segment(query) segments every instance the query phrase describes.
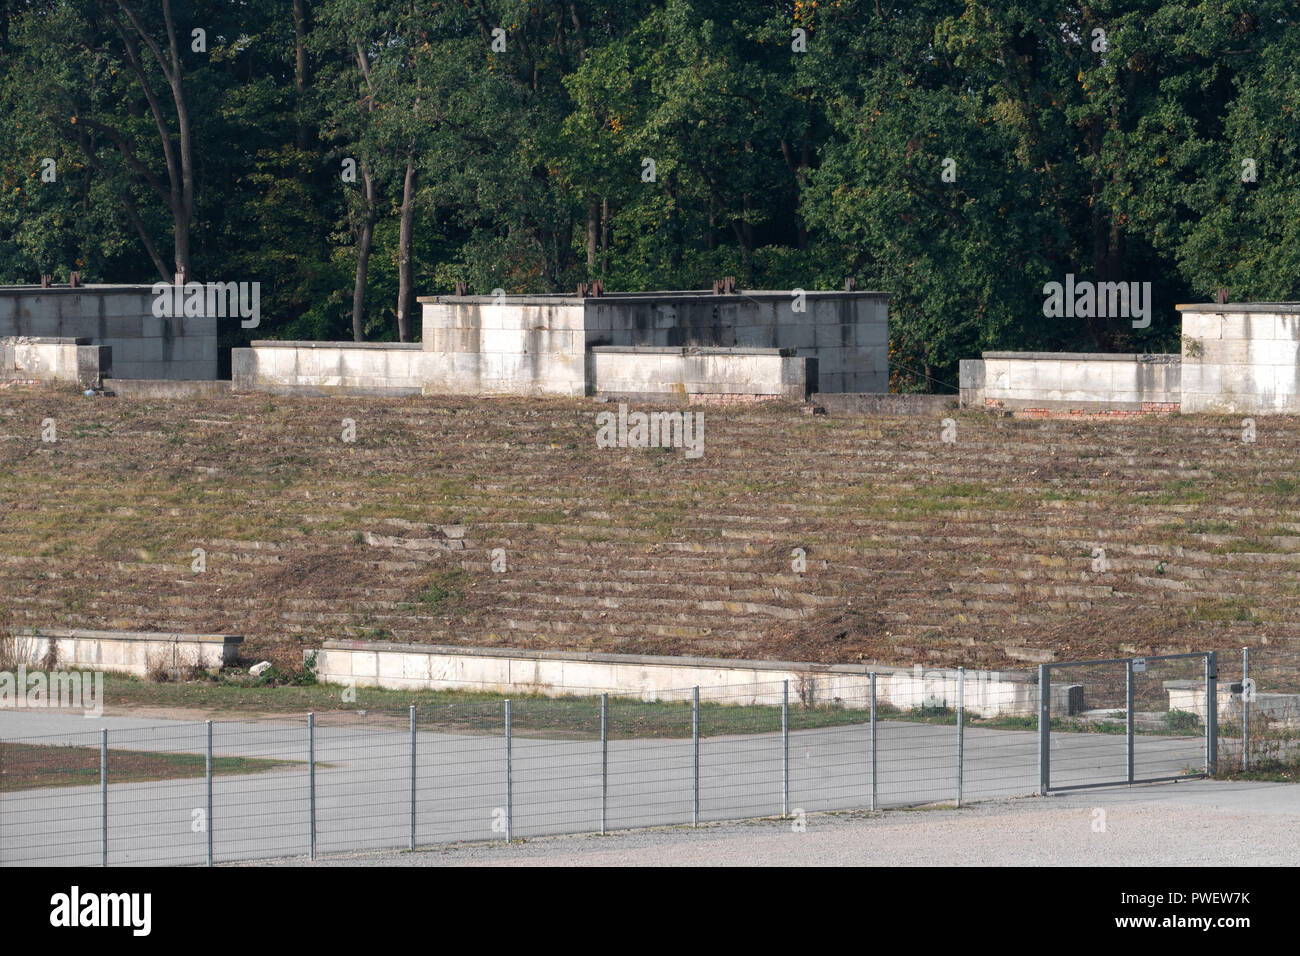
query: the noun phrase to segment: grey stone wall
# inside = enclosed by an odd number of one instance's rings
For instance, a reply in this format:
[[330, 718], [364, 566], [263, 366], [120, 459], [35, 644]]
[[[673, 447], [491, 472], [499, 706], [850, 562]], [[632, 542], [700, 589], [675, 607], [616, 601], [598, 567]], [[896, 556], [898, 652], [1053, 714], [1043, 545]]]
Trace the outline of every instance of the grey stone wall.
[[87, 338], [91, 344], [111, 347], [114, 374], [124, 378], [145, 379], [215, 379], [217, 374], [217, 319], [213, 317], [155, 318], [151, 285], [90, 285], [77, 288], [0, 287], [0, 336]]
[[586, 300], [588, 344], [661, 347], [688, 346], [783, 349], [817, 361], [818, 392], [888, 392], [888, 294], [871, 292], [806, 292], [803, 311], [795, 311], [795, 298], [790, 291], [746, 291], [733, 295], [712, 295], [703, 293], [605, 297]]
[[423, 298], [423, 346], [433, 357], [426, 368], [430, 378], [426, 391], [465, 394], [591, 394], [595, 391], [593, 361], [588, 349], [596, 346], [703, 347], [790, 350], [795, 356], [816, 360], [819, 392], [885, 392], [888, 388], [888, 294], [875, 292], [805, 292], [799, 301], [791, 291], [746, 290], [727, 296], [698, 291], [610, 294], [598, 297], [553, 296], [444, 296]]

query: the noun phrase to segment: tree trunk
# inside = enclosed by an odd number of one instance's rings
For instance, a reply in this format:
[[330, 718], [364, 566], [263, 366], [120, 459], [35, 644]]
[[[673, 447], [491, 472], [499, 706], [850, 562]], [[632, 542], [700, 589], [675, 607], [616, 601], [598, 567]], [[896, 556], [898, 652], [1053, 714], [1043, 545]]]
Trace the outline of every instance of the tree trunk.
[[608, 200], [606, 196], [601, 202], [601, 276], [603, 279], [607, 272], [609, 240], [610, 218]]
[[310, 132], [304, 118], [304, 111], [306, 106], [307, 54], [305, 43], [307, 30], [306, 19], [305, 0], [293, 0], [293, 13], [295, 37], [295, 85], [298, 115], [297, 130], [297, 144], [299, 149], [306, 150], [310, 142]]
[[[353, 327], [354, 341], [364, 341], [364, 301], [368, 270], [368, 261], [371, 250], [376, 216], [377, 192], [375, 181], [368, 164], [363, 161], [359, 163], [363, 178], [365, 215], [358, 243], [358, 257], [353, 300]], [[358, 66], [368, 92], [362, 116], [375, 112], [374, 90], [365, 53], [358, 40], [354, 46]]]
[[399, 271], [399, 283], [397, 309], [397, 319], [399, 342], [412, 342], [412, 323], [410, 310], [412, 302], [412, 269], [411, 254], [414, 193], [416, 185], [416, 175], [413, 150], [407, 153], [400, 217], [398, 263]]
[[587, 222], [587, 264], [589, 275], [595, 272], [597, 261], [600, 221], [600, 203], [592, 198], [588, 203]]
[[358, 241], [358, 254], [354, 286], [352, 320], [354, 341], [360, 342], [365, 340], [364, 332], [365, 310], [364, 304], [368, 269], [368, 261], [371, 251], [376, 215], [376, 192], [374, 180], [367, 166], [362, 164], [361, 168], [363, 183], [365, 208]]
[[[797, 211], [796, 234], [797, 247], [802, 250], [808, 246], [809, 232], [801, 208], [802, 191], [797, 188], [795, 206]], [[810, 137], [809, 133], [806, 129], [803, 139], [800, 169], [797, 180], [800, 187], [804, 184], [807, 178], [807, 171], [811, 164], [812, 159]]]
[[190, 228], [193, 216], [194, 170], [191, 125], [182, 83], [182, 63], [176, 31], [170, 12], [170, 0], [164, 0], [163, 8], [171, 55], [171, 69], [168, 78], [177, 114], [181, 173], [181, 207], [174, 217], [176, 233], [174, 243], [177, 269], [188, 277], [191, 272]]
[[118, 6], [130, 22], [132, 29], [149, 49], [170, 89], [176, 110], [179, 139], [179, 158], [172, 149], [171, 132], [158, 99], [138, 54], [138, 49], [127, 30], [114, 15], [113, 22], [125, 45], [128, 60], [139, 80], [157, 127], [169, 180], [167, 203], [173, 219], [174, 270], [190, 276], [190, 228], [193, 216], [193, 191], [194, 187], [193, 148], [188, 111], [183, 88], [179, 44], [170, 9], [170, 0], [163, 0], [162, 8], [169, 49], [166, 54], [141, 21], [137, 12], [126, 0], [118, 0]]

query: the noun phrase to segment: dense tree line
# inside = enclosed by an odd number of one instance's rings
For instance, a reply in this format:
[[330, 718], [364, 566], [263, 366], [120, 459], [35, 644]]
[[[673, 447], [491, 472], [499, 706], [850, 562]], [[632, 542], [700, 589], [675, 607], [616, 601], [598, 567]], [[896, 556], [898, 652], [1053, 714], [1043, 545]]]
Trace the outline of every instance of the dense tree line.
[[[85, 281], [157, 281], [183, 269], [189, 279], [261, 282], [263, 325], [253, 334], [232, 323], [223, 345], [247, 336], [408, 340], [419, 333], [414, 296], [451, 291], [460, 279], [475, 293], [567, 290], [600, 277], [608, 290], [703, 288], [723, 274], [750, 288], [841, 288], [845, 277], [890, 293], [896, 388], [946, 388], [958, 360], [988, 348], [1178, 350], [1176, 301], [1203, 301], [1225, 286], [1235, 299], [1300, 299], [1300, 9], [1292, 1], [981, 3], [970, 0], [530, 0], [188, 0], [0, 0], [0, 283], [79, 271]], [[1100, 281], [1152, 282], [1155, 310], [1148, 330], [1126, 320], [1045, 318], [1043, 285], [1069, 274]]]

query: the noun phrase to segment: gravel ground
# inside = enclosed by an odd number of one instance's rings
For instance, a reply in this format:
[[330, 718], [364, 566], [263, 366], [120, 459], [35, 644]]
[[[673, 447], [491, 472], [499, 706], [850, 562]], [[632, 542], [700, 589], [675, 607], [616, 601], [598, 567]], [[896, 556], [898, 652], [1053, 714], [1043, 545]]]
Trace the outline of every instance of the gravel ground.
[[593, 866], [986, 865], [1005, 866], [1300, 865], [1300, 787], [1288, 784], [1191, 781], [1178, 783], [986, 803], [959, 809], [897, 810], [876, 814], [854, 813], [810, 814], [801, 833], [788, 822], [769, 820], [624, 832], [606, 836], [568, 836], [531, 839], [508, 846], [498, 843], [443, 847], [410, 853], [380, 852], [332, 856], [311, 864], [302, 858], [269, 861], [269, 865], [357, 866], [497, 866], [506, 865]]

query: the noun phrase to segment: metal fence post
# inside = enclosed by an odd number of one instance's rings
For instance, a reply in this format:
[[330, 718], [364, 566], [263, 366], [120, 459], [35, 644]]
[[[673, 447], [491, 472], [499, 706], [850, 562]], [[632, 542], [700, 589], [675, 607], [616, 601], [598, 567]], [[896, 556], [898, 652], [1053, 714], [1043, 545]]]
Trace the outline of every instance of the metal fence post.
[[957, 694], [957, 742], [956, 765], [956, 806], [961, 807], [963, 794], [964, 728], [964, 667], [958, 667]]
[[309, 857], [313, 862], [316, 858], [317, 840], [317, 818], [315, 768], [315, 728], [314, 713], [309, 713], [307, 717], [308, 725], [308, 757], [309, 789]]
[[212, 720], [207, 720], [206, 726], [205, 773], [206, 797], [206, 865], [210, 868], [213, 864], [213, 759], [212, 736]]
[[692, 826], [698, 826], [700, 800], [699, 802], [699, 686], [693, 687], [692, 710], [693, 765], [693, 803]]
[[1249, 647], [1243, 647], [1242, 652], [1242, 768], [1243, 772], [1249, 771], [1249, 721], [1250, 699], [1253, 695], [1249, 681]]
[[101, 867], [107, 867], [108, 863], [108, 791], [107, 787], [108, 743], [108, 733], [107, 728], [101, 728], [100, 761], [101, 778], [100, 782], [101, 798]]
[[782, 819], [787, 818], [789, 814], [789, 734], [788, 711], [788, 679], [783, 681], [782, 716], [782, 770], [783, 774]]
[[877, 686], [876, 675], [874, 671], [870, 675], [870, 736], [872, 789], [871, 794], [871, 810], [876, 811], [878, 807], [877, 715]]
[[1217, 771], [1217, 697], [1217, 681], [1218, 677], [1217, 662], [1217, 652], [1212, 651], [1207, 654], [1205, 663], [1206, 687], [1206, 774], [1212, 777]]
[[409, 714], [410, 734], [410, 783], [409, 788], [410, 792], [409, 809], [410, 820], [409, 831], [409, 849], [414, 852], [416, 845], [416, 800], [417, 778], [417, 746], [416, 723], [416, 706], [412, 703]]
[[606, 835], [606, 825], [608, 786], [608, 693], [602, 693], [601, 706], [601, 798], [600, 831], [602, 836]]
[[1039, 664], [1039, 689], [1040, 693], [1039, 712], [1039, 796], [1046, 796], [1049, 790], [1050, 776], [1050, 666], [1045, 664]]
[[1135, 712], [1133, 660], [1129, 659], [1125, 661], [1126, 671], [1126, 754], [1127, 782], [1130, 786], [1134, 783], [1135, 769]]
[[513, 800], [512, 779], [512, 709], [511, 700], [505, 699], [505, 706], [506, 784], [506, 839], [507, 843], [512, 841]]

